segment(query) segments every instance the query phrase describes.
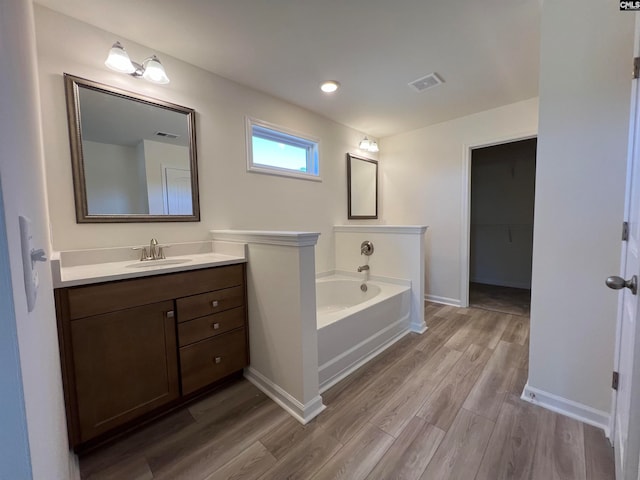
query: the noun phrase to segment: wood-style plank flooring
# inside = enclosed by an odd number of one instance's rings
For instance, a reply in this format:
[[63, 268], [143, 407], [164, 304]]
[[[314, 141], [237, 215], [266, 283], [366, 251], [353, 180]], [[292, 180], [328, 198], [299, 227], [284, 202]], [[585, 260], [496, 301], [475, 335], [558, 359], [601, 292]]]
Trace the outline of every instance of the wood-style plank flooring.
[[82, 479], [147, 480], [153, 479], [224, 480], [327, 480], [332, 479], [361, 480], [490, 480], [513, 479], [542, 480], [614, 480], [613, 452], [601, 431], [522, 401], [519, 397], [527, 378], [529, 318], [472, 308], [466, 309], [429, 304], [425, 308], [429, 330], [423, 335], [411, 334], [322, 395], [327, 409], [311, 423], [303, 427], [244, 379], [236, 382], [229, 387], [81, 458]]
[[471, 282], [469, 286], [469, 302], [472, 307], [496, 311], [509, 314], [528, 316], [530, 311], [531, 290], [475, 283]]

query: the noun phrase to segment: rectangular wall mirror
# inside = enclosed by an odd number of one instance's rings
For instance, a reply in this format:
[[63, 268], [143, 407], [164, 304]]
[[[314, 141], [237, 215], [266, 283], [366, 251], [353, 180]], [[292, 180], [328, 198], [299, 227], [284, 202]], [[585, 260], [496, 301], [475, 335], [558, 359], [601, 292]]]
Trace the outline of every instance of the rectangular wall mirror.
[[71, 151], [77, 223], [195, 221], [200, 221], [195, 126], [195, 111], [189, 108], [150, 98], [81, 78], [64, 74]]
[[347, 154], [348, 211], [348, 219], [378, 219], [378, 161], [369, 159]]

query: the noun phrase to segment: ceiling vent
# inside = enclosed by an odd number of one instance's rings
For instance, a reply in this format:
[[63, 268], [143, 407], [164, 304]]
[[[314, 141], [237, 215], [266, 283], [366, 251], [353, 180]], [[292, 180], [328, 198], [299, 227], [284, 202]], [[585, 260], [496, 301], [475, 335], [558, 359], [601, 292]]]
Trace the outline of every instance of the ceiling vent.
[[171, 133], [158, 131], [154, 133], [157, 136], [170, 139], [176, 139], [180, 136], [179, 135]]
[[413, 81], [408, 84], [413, 89], [420, 93], [439, 85], [445, 82], [435, 73], [432, 73]]

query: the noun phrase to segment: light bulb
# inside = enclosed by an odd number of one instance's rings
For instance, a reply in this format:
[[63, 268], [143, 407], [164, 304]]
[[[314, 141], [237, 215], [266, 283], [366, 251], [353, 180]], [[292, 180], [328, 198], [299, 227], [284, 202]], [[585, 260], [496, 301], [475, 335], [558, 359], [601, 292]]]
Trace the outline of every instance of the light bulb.
[[368, 138], [368, 137], [365, 136], [363, 140], [360, 142], [359, 147], [362, 150], [368, 150], [370, 146], [370, 142]]
[[130, 74], [136, 71], [136, 69], [132, 63], [128, 55], [119, 41], [114, 43], [105, 62], [106, 67], [118, 72]]
[[170, 81], [162, 65], [157, 57], [154, 55], [144, 62], [144, 72], [142, 76], [144, 79], [154, 83], [161, 84], [166, 84]]
[[323, 83], [322, 83], [320, 87], [323, 92], [328, 93], [332, 93], [336, 91], [339, 87], [340, 86], [339, 82], [331, 80], [332, 81], [327, 81]]

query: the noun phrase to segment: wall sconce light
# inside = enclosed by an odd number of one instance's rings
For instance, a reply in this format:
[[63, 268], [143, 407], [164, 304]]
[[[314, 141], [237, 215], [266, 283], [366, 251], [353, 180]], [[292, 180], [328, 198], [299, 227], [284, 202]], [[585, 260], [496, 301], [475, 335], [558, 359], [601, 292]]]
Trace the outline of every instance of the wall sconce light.
[[359, 149], [374, 153], [379, 152], [379, 148], [377, 142], [373, 140], [370, 141], [366, 135], [363, 140], [359, 143]]
[[145, 59], [141, 64], [131, 61], [123, 46], [117, 41], [112, 46], [105, 63], [107, 67], [115, 71], [128, 74], [136, 78], [142, 78], [153, 83], [162, 84], [166, 84], [170, 81], [162, 65], [155, 54]]

